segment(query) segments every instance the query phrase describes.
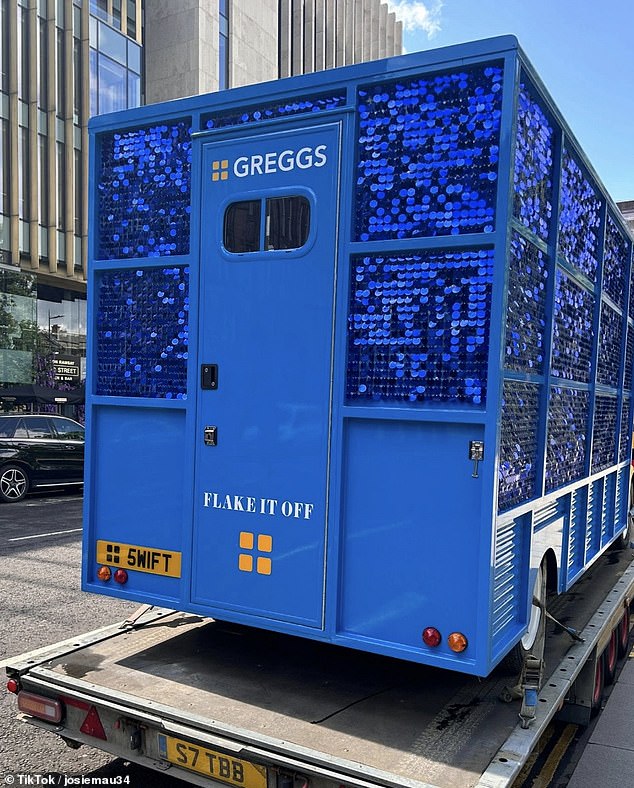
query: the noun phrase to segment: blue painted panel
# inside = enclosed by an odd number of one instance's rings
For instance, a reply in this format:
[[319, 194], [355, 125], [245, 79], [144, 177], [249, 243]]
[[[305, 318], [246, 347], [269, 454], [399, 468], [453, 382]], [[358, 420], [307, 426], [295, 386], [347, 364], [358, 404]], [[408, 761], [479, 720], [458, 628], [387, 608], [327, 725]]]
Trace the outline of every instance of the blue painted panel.
[[[472, 557], [478, 554], [482, 540], [491, 539], [485, 528], [463, 526], [477, 521], [482, 491], [482, 480], [471, 477], [473, 466], [467, 459], [469, 441], [483, 437], [480, 426], [351, 420], [346, 423], [345, 476], [340, 592], [340, 630], [361, 637], [402, 644], [426, 660], [442, 658], [459, 664], [461, 660], [485, 660], [486, 644], [475, 626], [478, 604], [488, 604], [476, 596], [481, 572], [489, 573], [488, 566], [479, 567]], [[445, 641], [451, 631], [462, 631], [471, 642], [463, 657], [452, 655]], [[427, 625], [437, 627], [443, 635], [443, 644], [434, 650], [423, 645], [420, 634]], [[438, 490], [460, 490], [460, 495], [439, 495]], [[446, 549], [450, 543], [459, 544], [459, 549]]]
[[[282, 133], [246, 134], [203, 145], [203, 217], [201, 263], [201, 303], [199, 364], [218, 364], [218, 389], [199, 391], [195, 445], [197, 455], [192, 600], [219, 609], [229, 618], [237, 612], [322, 628], [327, 517], [326, 513], [335, 260], [339, 167], [340, 123], [332, 123]], [[311, 229], [304, 247], [294, 250], [265, 250], [231, 255], [222, 247], [226, 210], [231, 203], [300, 194], [310, 203]], [[237, 175], [233, 164], [257, 156], [283, 162], [274, 172]], [[218, 426], [218, 446], [205, 446], [202, 437], [207, 425]], [[314, 166], [307, 166], [307, 151], [315, 151]]]
[[455, 235], [468, 232], [490, 233], [494, 231], [501, 121], [503, 63], [492, 63], [363, 86], [358, 92], [359, 134], [354, 238], [361, 241], [431, 236]]
[[493, 269], [493, 251], [487, 249], [438, 253], [424, 252], [400, 255], [359, 257], [352, 259], [350, 270], [350, 301], [348, 323], [347, 396], [350, 402], [366, 401], [387, 404], [443, 402], [482, 405], [486, 400], [486, 390]]
[[100, 395], [176, 399], [186, 399], [189, 322], [189, 267], [184, 267], [107, 271], [98, 276], [95, 336], [96, 342], [96, 379], [95, 392]]
[[92, 444], [101, 448], [93, 459], [92, 472], [97, 483], [93, 485], [89, 524], [91, 541], [87, 580], [93, 590], [104, 590], [111, 594], [149, 594], [168, 599], [180, 599], [183, 592], [182, 579], [161, 576], [130, 570], [127, 584], [123, 588], [112, 581], [101, 583], [95, 576], [96, 568], [94, 553], [96, 540], [101, 539], [163, 550], [183, 551], [186, 546], [183, 541], [183, 524], [186, 517], [189, 483], [184, 474], [186, 455], [185, 417], [183, 411], [109, 406], [97, 406], [92, 411]]

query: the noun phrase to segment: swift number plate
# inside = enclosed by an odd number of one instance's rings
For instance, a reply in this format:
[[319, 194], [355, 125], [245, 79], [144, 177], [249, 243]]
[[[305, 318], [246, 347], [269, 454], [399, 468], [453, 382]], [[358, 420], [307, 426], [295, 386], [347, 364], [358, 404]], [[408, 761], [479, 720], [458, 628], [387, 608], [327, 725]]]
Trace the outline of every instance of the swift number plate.
[[203, 746], [169, 736], [158, 734], [159, 752], [162, 758], [173, 764], [192, 771], [241, 788], [267, 788], [267, 776], [265, 768], [207, 748]]

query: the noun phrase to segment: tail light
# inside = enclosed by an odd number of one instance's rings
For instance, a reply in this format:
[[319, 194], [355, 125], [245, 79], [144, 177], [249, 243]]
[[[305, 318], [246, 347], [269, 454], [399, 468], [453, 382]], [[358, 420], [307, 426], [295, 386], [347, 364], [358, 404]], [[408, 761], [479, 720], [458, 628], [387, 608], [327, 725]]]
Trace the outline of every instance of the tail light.
[[428, 627], [423, 630], [422, 637], [423, 641], [427, 646], [432, 647], [436, 647], [440, 644], [442, 639], [440, 632], [436, 628], [432, 627]]
[[17, 694], [19, 691], [20, 687], [18, 682], [14, 679], [9, 679], [7, 682], [7, 691], [13, 694]]
[[459, 632], [454, 632], [449, 635], [448, 639], [448, 643], [449, 647], [453, 652], [458, 653], [462, 652], [467, 648], [468, 644], [467, 638], [463, 634]]
[[21, 712], [45, 721], [53, 723], [59, 723], [63, 716], [63, 707], [60, 701], [41, 696], [25, 691], [21, 691], [18, 695], [18, 708]]
[[107, 566], [101, 566], [97, 572], [97, 576], [101, 581], [106, 582], [110, 580], [111, 576], [111, 569]]
[[115, 572], [113, 577], [114, 581], [120, 584], [125, 584], [128, 579], [128, 574], [125, 569], [119, 568]]

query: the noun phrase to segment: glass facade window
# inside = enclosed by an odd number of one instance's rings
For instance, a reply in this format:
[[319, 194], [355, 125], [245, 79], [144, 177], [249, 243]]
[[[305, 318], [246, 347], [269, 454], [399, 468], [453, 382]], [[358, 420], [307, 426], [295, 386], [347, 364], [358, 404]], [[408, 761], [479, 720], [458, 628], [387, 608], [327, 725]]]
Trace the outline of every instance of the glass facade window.
[[39, 332], [50, 338], [50, 346], [56, 352], [71, 355], [85, 356], [86, 314], [86, 296], [80, 293], [46, 285], [38, 284], [37, 289], [37, 324]]
[[81, 236], [82, 215], [83, 201], [84, 196], [82, 190], [82, 158], [80, 150], [76, 149], [74, 151], [74, 204], [74, 232], [76, 236]]
[[219, 70], [218, 75], [219, 89], [225, 89], [229, 87], [229, 5], [228, 0], [220, 0], [219, 7]]
[[17, 384], [33, 382], [38, 342], [36, 299], [36, 279], [34, 275], [0, 269], [0, 382]]
[[127, 35], [132, 38], [137, 38], [137, 17], [136, 0], [127, 0]]
[[29, 144], [29, 130], [25, 127], [20, 127], [18, 138], [18, 156], [19, 166], [18, 189], [18, 208], [19, 218], [27, 222], [30, 218], [29, 203], [30, 185], [30, 167]]
[[127, 105], [126, 68], [100, 53], [98, 63], [98, 75], [99, 113], [107, 113], [125, 109]]
[[57, 226], [59, 230], [65, 230], [66, 183], [65, 160], [65, 144], [62, 142], [57, 142], [57, 185], [58, 189], [57, 200]]
[[57, 97], [56, 112], [59, 117], [65, 117], [65, 102], [66, 98], [65, 81], [65, 39], [63, 30], [58, 27], [56, 32], [57, 38], [56, 47], [57, 45]]
[[48, 75], [49, 71], [48, 64], [48, 42], [47, 25], [46, 20], [40, 17], [38, 21], [39, 23], [39, 61], [38, 90], [37, 103], [39, 108], [46, 110], [48, 105]]
[[10, 154], [8, 121], [4, 119], [0, 118], [0, 215], [10, 215]]
[[40, 187], [39, 191], [40, 199], [40, 211], [39, 224], [45, 227], [49, 225], [49, 189], [48, 166], [48, 141], [47, 137], [43, 135], [39, 135], [38, 140], [39, 164], [39, 181]]
[[9, 93], [9, 26], [7, 0], [0, 0], [0, 92]]
[[75, 88], [73, 92], [73, 101], [74, 123], [81, 123], [82, 83], [82, 74], [81, 49], [81, 41], [76, 36], [73, 40], [73, 59], [74, 81]]
[[24, 102], [28, 102], [30, 98], [29, 93], [30, 68], [29, 45], [29, 11], [25, 8], [19, 5], [18, 10], [18, 36], [17, 40], [18, 48], [18, 56], [17, 60], [18, 66], [18, 98]]

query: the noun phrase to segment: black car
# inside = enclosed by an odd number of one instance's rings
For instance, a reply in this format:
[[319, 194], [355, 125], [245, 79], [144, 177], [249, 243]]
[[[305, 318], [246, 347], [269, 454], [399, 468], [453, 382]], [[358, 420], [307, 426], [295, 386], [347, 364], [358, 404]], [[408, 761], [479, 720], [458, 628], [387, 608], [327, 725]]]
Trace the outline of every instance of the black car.
[[0, 415], [0, 502], [15, 502], [23, 499], [29, 490], [61, 486], [81, 485], [83, 481], [84, 443], [84, 426], [66, 417], [46, 415]]

